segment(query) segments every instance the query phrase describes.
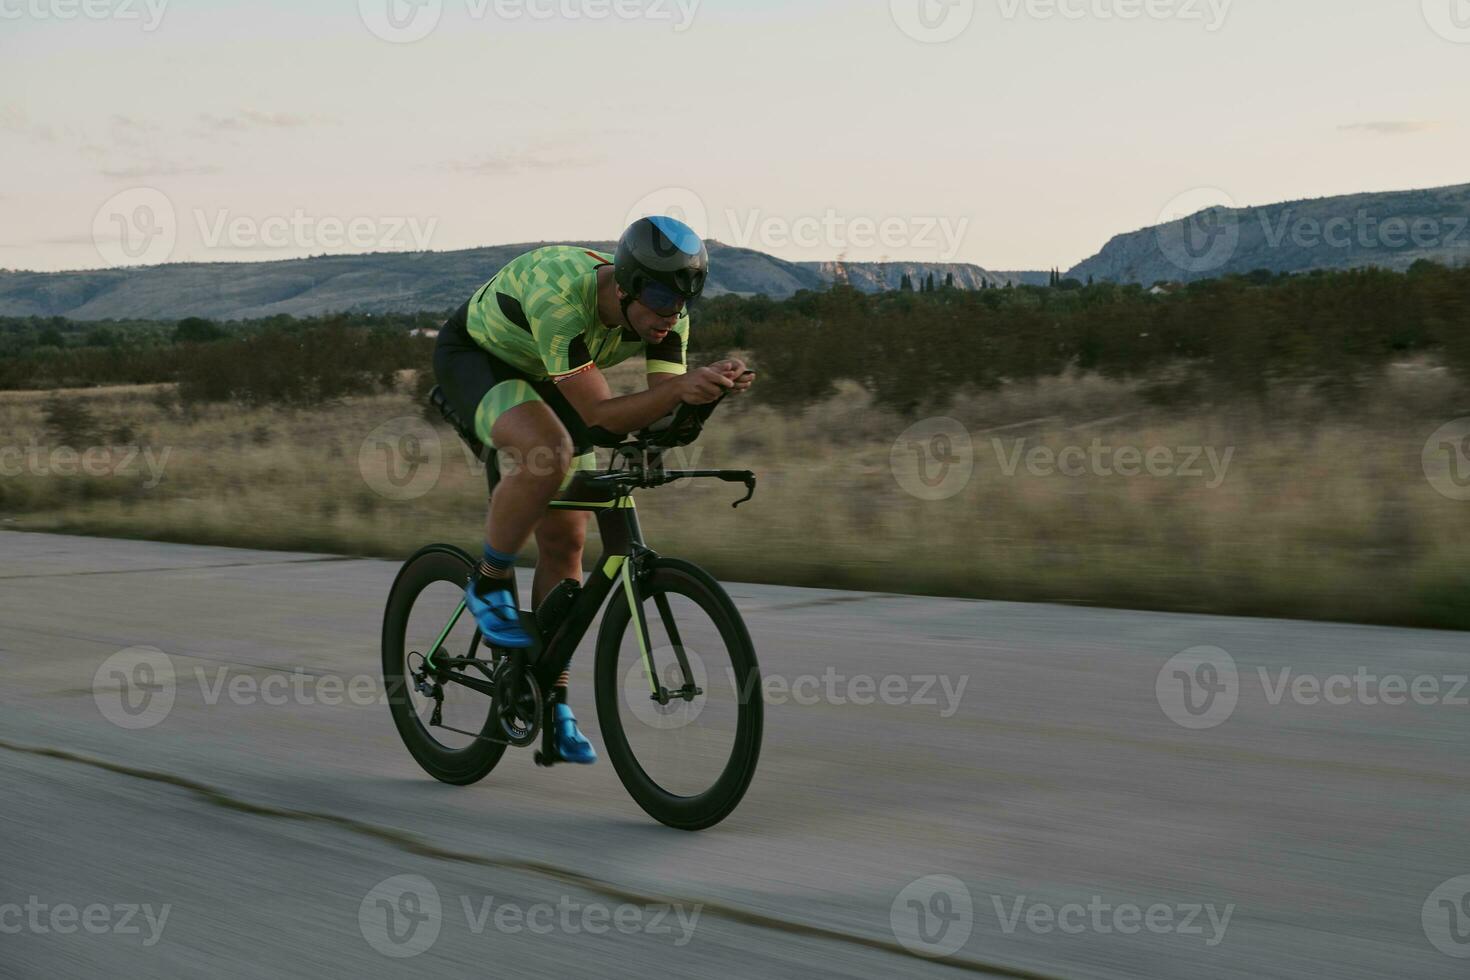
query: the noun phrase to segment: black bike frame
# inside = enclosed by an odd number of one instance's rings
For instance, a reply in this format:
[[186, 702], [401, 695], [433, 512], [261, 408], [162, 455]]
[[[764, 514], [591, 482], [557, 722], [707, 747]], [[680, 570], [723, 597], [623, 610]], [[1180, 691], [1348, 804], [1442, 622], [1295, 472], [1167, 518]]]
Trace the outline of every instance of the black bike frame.
[[[696, 695], [692, 674], [667, 598], [660, 593], [653, 598], [683, 674], [684, 687], [671, 693], [659, 683], [647, 623], [642, 613], [640, 583], [647, 562], [658, 557], [644, 542], [632, 496], [589, 487], [598, 477], [607, 478], [611, 473], [583, 474], [566, 498], [550, 502], [553, 509], [595, 513], [605, 551], [563, 619], [532, 655], [531, 671], [543, 691], [549, 690], [569, 664], [575, 651], [613, 589], [621, 585], [627, 598], [649, 681], [651, 698], [665, 705], [675, 698], [689, 699]], [[462, 601], [425, 659], [438, 680], [458, 684], [493, 697], [495, 690], [488, 680], [460, 673], [454, 668], [485, 665], [475, 658], [435, 658], [444, 640], [467, 610]], [[743, 475], [743, 471], [666, 471], [668, 480], [705, 476], [720, 478]]]

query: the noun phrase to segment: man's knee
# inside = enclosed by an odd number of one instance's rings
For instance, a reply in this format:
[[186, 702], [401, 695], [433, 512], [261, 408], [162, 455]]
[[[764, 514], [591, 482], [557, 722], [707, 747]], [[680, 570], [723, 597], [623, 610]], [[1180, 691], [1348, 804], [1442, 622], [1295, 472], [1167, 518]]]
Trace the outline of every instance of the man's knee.
[[501, 461], [501, 469], [504, 476], [538, 484], [544, 484], [554, 491], [562, 482], [571, 468], [574, 458], [574, 446], [568, 433], [558, 420], [551, 418], [546, 424], [526, 427], [501, 427], [497, 424], [495, 444]]
[[580, 562], [585, 543], [585, 529], [576, 529], [559, 526], [550, 528], [539, 528], [536, 534], [538, 549], [541, 559], [546, 560], [558, 565], [569, 565]]

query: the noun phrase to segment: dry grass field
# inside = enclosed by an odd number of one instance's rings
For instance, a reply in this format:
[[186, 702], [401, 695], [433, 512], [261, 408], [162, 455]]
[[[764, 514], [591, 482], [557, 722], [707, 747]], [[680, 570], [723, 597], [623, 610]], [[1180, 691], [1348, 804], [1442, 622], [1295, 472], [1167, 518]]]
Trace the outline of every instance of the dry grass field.
[[[668, 487], [639, 497], [644, 530], [655, 549], [696, 559], [729, 579], [870, 590], [1470, 628], [1470, 503], [1442, 494], [1425, 474], [1425, 443], [1440, 426], [1470, 413], [1444, 372], [1419, 362], [1396, 366], [1369, 399], [1335, 410], [1310, 397], [1277, 393], [1269, 407], [1158, 408], [1127, 386], [1079, 376], [967, 396], [930, 421], [876, 410], [856, 386], [801, 413], [777, 412], [752, 395], [718, 413], [703, 440], [670, 464], [751, 468], [761, 477], [755, 501], [732, 511], [739, 487], [723, 484]], [[79, 418], [48, 418], [48, 395], [0, 393], [0, 527], [392, 557], [439, 539], [474, 549], [483, 512], [484, 482], [447, 429], [428, 427], [406, 381], [401, 394], [350, 399], [319, 410], [180, 408], [167, 386], [62, 392], [62, 405], [85, 407]], [[614, 381], [634, 385], [638, 376], [622, 371]]]

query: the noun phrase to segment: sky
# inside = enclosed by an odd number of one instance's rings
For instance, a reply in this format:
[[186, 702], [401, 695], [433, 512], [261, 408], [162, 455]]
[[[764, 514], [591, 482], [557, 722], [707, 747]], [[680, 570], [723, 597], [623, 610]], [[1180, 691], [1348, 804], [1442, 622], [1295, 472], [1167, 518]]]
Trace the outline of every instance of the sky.
[[1239, 204], [1470, 183], [1470, 0], [94, 0], [0, 0], [0, 268], [47, 270], [550, 241], [613, 239], [641, 213], [675, 213], [710, 237], [795, 260], [960, 261], [998, 270], [1067, 268], [1098, 251], [1110, 237], [1170, 218], [1181, 202]]

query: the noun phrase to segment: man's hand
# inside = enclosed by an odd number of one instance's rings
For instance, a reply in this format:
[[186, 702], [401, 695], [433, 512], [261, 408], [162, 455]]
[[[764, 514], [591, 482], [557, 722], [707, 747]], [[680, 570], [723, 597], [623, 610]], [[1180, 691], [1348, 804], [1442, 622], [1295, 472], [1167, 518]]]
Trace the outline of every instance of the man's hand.
[[756, 380], [757, 375], [739, 358], [728, 358], [712, 365], [711, 368], [719, 372], [732, 382], [731, 394], [741, 394], [749, 390]]
[[735, 382], [724, 373], [713, 367], [702, 367], [694, 370], [678, 378], [680, 399], [686, 403], [696, 405], [711, 404], [735, 387]]

